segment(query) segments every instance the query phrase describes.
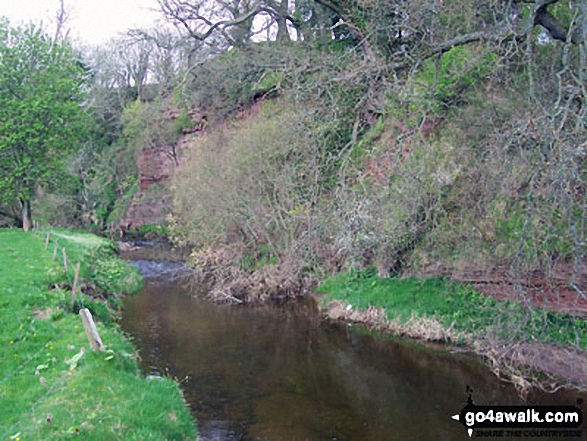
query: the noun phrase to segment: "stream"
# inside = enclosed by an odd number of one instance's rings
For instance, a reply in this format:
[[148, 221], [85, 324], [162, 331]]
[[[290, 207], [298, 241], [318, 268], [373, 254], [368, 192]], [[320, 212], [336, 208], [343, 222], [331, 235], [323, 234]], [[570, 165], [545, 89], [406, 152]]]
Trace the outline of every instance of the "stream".
[[[308, 440], [406, 441], [469, 440], [465, 427], [450, 418], [467, 403], [466, 385], [472, 387], [475, 404], [523, 404], [512, 386], [499, 380], [473, 356], [450, 353], [444, 346], [426, 346], [409, 340], [376, 338], [358, 327], [324, 321], [312, 300], [302, 300], [270, 305], [216, 305], [196, 296], [168, 275], [181, 271], [181, 264], [140, 260], [133, 261], [147, 278], [143, 290], [125, 300], [121, 327], [132, 337], [141, 357], [141, 367], [145, 375], [170, 376], [178, 380], [198, 425], [202, 441], [233, 440], [301, 441]], [[554, 395], [531, 393], [526, 404], [574, 405], [577, 399], [586, 395], [562, 390]], [[544, 439], [516, 437], [511, 439]]]

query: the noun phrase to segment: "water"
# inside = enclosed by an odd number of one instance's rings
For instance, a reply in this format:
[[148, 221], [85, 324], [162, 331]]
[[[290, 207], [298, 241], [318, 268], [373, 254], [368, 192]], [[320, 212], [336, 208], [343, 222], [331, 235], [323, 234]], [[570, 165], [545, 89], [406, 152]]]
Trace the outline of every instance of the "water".
[[[517, 404], [521, 402], [512, 386], [500, 381], [471, 356], [458, 356], [438, 347], [427, 347], [407, 341], [392, 341], [374, 338], [349, 326], [324, 322], [310, 300], [266, 306], [215, 305], [194, 297], [181, 286], [159, 281], [148, 281], [140, 294], [126, 299], [122, 327], [133, 336], [140, 352], [145, 375], [168, 375], [178, 379], [197, 422], [203, 440], [266, 440], [270, 441], [335, 440], [396, 441], [415, 440], [468, 440], [464, 427], [451, 419], [465, 405], [467, 384], [474, 389], [475, 404]], [[536, 393], [528, 399], [533, 404], [574, 404], [579, 395], [575, 393], [560, 393], [555, 396]]]

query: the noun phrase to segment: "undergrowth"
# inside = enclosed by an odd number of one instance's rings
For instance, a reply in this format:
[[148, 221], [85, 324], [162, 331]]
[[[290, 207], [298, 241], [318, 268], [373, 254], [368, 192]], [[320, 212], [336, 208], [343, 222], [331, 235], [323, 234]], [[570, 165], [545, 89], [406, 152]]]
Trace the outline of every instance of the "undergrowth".
[[50, 237], [48, 249], [53, 251], [57, 248], [57, 258], [58, 262], [63, 262], [63, 248], [65, 247], [68, 264], [67, 281], [73, 282], [75, 264], [80, 261], [80, 276], [94, 283], [100, 290], [113, 294], [131, 294], [137, 292], [142, 285], [142, 280], [136, 268], [129, 264], [118, 259], [116, 255], [116, 246], [111, 240], [87, 233], [56, 228], [46, 231]]

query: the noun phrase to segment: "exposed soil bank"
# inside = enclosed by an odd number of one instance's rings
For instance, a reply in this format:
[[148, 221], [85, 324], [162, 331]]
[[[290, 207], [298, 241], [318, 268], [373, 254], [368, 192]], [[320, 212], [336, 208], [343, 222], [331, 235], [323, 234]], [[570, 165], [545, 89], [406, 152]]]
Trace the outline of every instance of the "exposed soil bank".
[[542, 307], [548, 310], [572, 315], [583, 318], [587, 318], [587, 299], [579, 291], [583, 293], [587, 292], [587, 265], [583, 264], [578, 270], [568, 263], [560, 262], [551, 269], [550, 274], [546, 274], [542, 271], [535, 270], [523, 275], [514, 274], [511, 265], [504, 265], [487, 268], [481, 268], [467, 267], [458, 269], [440, 265], [433, 266], [413, 275], [417, 277], [446, 277], [464, 284], [469, 284], [477, 291], [501, 300], [516, 300], [529, 307]]

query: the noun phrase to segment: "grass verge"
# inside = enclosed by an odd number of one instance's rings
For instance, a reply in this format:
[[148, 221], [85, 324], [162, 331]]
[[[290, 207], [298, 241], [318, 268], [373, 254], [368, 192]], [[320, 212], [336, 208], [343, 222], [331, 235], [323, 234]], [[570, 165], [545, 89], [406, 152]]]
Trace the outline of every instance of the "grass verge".
[[344, 272], [324, 281], [318, 288], [318, 292], [327, 293], [330, 300], [340, 300], [358, 310], [367, 310], [371, 308], [382, 310], [387, 320], [397, 322], [400, 326], [416, 319], [434, 321], [441, 324], [443, 328], [452, 331], [452, 335], [491, 336], [499, 340], [532, 341], [547, 344], [571, 346], [583, 349], [587, 349], [587, 321], [564, 314], [555, 313], [539, 308], [527, 308], [517, 302], [498, 300], [475, 291], [471, 288], [443, 278], [420, 279], [412, 278], [394, 278], [382, 279], [368, 272]]
[[[126, 264], [116, 259], [110, 242], [94, 235], [64, 230], [52, 230], [49, 246], [45, 250], [45, 235], [0, 229], [0, 439], [28, 439], [60, 440], [74, 438], [88, 440], [122, 439], [137, 440], [183, 440], [197, 438], [196, 429], [177, 384], [169, 379], [148, 381], [141, 376], [136, 363], [135, 351], [111, 318], [112, 302], [80, 296], [77, 307], [93, 307], [98, 318], [97, 327], [108, 351], [101, 353], [90, 352], [80, 317], [70, 311], [70, 290], [49, 287], [67, 287], [76, 262], [81, 262], [81, 275], [87, 284], [98, 287], [100, 291], [120, 294], [136, 290], [140, 285], [140, 276]], [[69, 276], [65, 274], [62, 257], [62, 248], [67, 249]], [[53, 262], [54, 243], [58, 244], [58, 258]]]

